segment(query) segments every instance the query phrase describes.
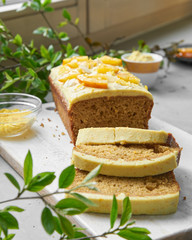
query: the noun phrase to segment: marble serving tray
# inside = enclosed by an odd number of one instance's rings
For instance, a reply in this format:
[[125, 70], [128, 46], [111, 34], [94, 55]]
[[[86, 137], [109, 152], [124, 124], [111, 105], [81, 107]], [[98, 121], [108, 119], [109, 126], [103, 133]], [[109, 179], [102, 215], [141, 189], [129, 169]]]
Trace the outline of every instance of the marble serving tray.
[[[0, 154], [22, 177], [24, 159], [29, 148], [33, 156], [34, 174], [44, 171], [54, 171], [58, 177], [62, 170], [70, 164], [71, 153], [73, 146], [57, 112], [54, 111], [55, 107], [53, 103], [43, 104], [43, 109], [33, 127], [27, 134], [14, 138], [5, 138], [0, 140]], [[150, 121], [150, 129], [162, 129], [173, 134], [180, 145], [183, 149], [179, 167], [174, 171], [181, 188], [178, 211], [174, 214], [163, 216], [132, 216], [136, 221], [136, 226], [145, 227], [150, 230], [152, 239], [180, 239], [185, 240], [192, 239], [192, 136], [189, 134], [173, 126], [152, 117]], [[76, 224], [86, 228], [89, 235], [97, 235], [109, 229], [109, 214], [103, 214], [86, 213], [73, 217], [72, 219]], [[52, 185], [46, 188], [42, 193], [52, 192], [57, 189], [57, 180], [55, 180]], [[61, 196], [58, 195], [47, 200], [53, 202], [60, 200]], [[110, 236], [109, 240], [117, 240], [121, 238], [116, 236]]]

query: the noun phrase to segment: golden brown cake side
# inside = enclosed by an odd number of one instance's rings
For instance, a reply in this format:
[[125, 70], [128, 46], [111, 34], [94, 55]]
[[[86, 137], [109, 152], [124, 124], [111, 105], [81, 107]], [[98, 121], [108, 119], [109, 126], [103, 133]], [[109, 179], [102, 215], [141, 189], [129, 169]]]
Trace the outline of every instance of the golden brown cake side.
[[107, 97], [95, 98], [87, 100], [80, 101], [73, 104], [70, 110], [67, 107], [67, 103], [64, 97], [61, 92], [54, 84], [50, 78], [50, 82], [53, 96], [57, 109], [62, 120], [73, 142], [75, 143], [79, 129], [91, 127], [126, 127], [141, 128], [145, 129], [148, 128], [148, 122], [151, 116], [151, 112], [153, 105], [153, 101], [145, 96], [123, 96]]
[[[116, 195], [118, 202], [118, 213], [122, 213], [122, 204], [124, 197], [129, 196], [131, 202], [133, 214], [167, 214], [172, 213], [176, 211], [179, 199], [179, 191], [180, 189], [173, 172], [172, 171], [167, 173], [151, 177], [135, 178], [122, 178], [99, 175], [93, 180], [96, 182], [96, 186], [99, 190], [99, 192], [94, 191], [87, 188], [83, 188], [77, 189], [77, 191], [87, 197], [98, 205], [97, 207], [90, 207], [87, 211], [94, 212], [98, 212], [109, 213], [112, 205], [112, 201], [113, 195]], [[74, 181], [71, 187], [74, 187], [81, 183], [84, 178], [87, 174], [87, 172], [76, 169], [76, 176]]]

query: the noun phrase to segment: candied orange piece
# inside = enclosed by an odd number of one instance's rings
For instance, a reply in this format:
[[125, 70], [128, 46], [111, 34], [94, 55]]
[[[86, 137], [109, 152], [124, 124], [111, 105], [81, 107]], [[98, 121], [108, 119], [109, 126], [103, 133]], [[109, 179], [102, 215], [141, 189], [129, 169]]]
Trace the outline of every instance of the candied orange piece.
[[78, 61], [88, 61], [88, 56], [77, 56], [79, 57], [73, 57]]
[[100, 64], [97, 69], [98, 73], [102, 73], [111, 72], [117, 73], [119, 70], [119, 68], [115, 66], [111, 66], [106, 64]]
[[77, 78], [78, 74], [79, 73], [73, 73], [71, 74], [66, 74], [66, 75], [61, 78], [63, 79], [59, 79], [59, 81], [64, 83], [68, 80], [75, 78]]
[[122, 64], [122, 60], [117, 58], [113, 58], [105, 55], [106, 56], [101, 57], [100, 59], [103, 63], [111, 65], [121, 66]]
[[78, 61], [72, 61], [68, 63], [67, 62], [67, 66], [71, 67], [72, 68], [77, 68], [79, 66], [77, 62]]
[[64, 65], [72, 61], [72, 58], [65, 58], [67, 59], [63, 59], [63, 63], [62, 64]]
[[59, 69], [59, 73], [58, 71], [59, 75], [64, 74], [65, 74], [69, 73], [70, 69], [68, 67], [61, 65]]
[[135, 76], [132, 74], [128, 72], [121, 72], [117, 74], [117, 77], [125, 81], [128, 81], [133, 83], [138, 84], [140, 83], [140, 79]]
[[77, 76], [77, 77], [79, 81], [79, 82], [84, 84], [84, 86], [95, 88], [100, 88], [107, 89], [108, 87], [108, 80], [106, 79], [104, 79], [100, 77], [101, 78], [97, 78], [94, 76], [88, 76], [81, 75]]

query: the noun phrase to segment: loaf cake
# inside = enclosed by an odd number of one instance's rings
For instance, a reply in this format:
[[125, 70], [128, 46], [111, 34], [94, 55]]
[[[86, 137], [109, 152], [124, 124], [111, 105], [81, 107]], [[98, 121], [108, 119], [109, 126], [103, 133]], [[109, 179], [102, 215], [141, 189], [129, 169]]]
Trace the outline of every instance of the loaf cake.
[[[88, 210], [90, 212], [110, 213], [112, 205], [113, 194], [114, 196], [115, 194], [118, 202], [118, 213], [121, 214], [122, 212], [122, 205], [123, 199], [127, 196], [129, 196], [131, 203], [132, 209], [132, 213], [136, 215], [141, 214], [168, 214], [172, 213], [176, 211], [179, 199], [179, 186], [175, 179], [174, 173], [172, 171], [161, 175], [144, 177], [142, 178], [112, 177], [110, 176], [98, 175], [94, 180], [99, 191], [100, 192], [96, 192], [87, 188], [82, 188], [76, 189], [76, 193], [77, 192], [85, 196], [98, 205], [96, 207], [90, 206]], [[77, 169], [76, 170], [76, 176], [71, 188], [75, 187], [81, 183], [87, 174], [87, 172]]]
[[52, 69], [49, 78], [53, 96], [57, 109], [64, 124], [73, 142], [75, 143], [78, 132], [79, 129], [91, 127], [127, 127], [140, 128], [144, 129], [148, 128], [148, 121], [151, 116], [151, 112], [153, 105], [153, 98], [150, 92], [141, 84], [139, 79], [125, 70], [120, 59], [104, 56], [94, 60], [90, 59], [86, 56], [67, 58], [63, 60], [63, 64]]
[[112, 176], [129, 177], [139, 177], [156, 175], [168, 172], [176, 168], [179, 162], [181, 149], [171, 134], [164, 131], [158, 131], [142, 129], [120, 127], [115, 128], [94, 128], [80, 129], [75, 146], [72, 153], [72, 163], [78, 168], [82, 170], [90, 171], [100, 164], [102, 163], [101, 174]]

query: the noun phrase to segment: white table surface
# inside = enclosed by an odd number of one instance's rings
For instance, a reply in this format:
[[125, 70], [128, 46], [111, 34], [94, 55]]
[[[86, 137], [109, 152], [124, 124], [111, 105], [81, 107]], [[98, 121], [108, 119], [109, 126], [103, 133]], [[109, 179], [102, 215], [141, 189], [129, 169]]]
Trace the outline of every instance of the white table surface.
[[[152, 115], [169, 123], [191, 134], [192, 134], [192, 65], [180, 63], [178, 62], [171, 65], [168, 71], [166, 79], [161, 77], [157, 80], [157, 84], [155, 88], [150, 90], [154, 97], [155, 103], [153, 110]], [[33, 201], [22, 201], [17, 204], [27, 210], [21, 214], [16, 214], [20, 224], [20, 229], [17, 233], [15, 240], [22, 240], [26, 239], [30, 240], [35, 239], [40, 240], [57, 239], [55, 235], [51, 237], [46, 234], [41, 226], [40, 219], [40, 214], [44, 204], [38, 200]], [[148, 44], [160, 43], [162, 44], [182, 39], [186, 39], [186, 43], [192, 42], [192, 32], [190, 31], [192, 28], [192, 17], [182, 21], [144, 35], [134, 39], [135, 42], [138, 39], [143, 39], [147, 40]], [[21, 183], [22, 181], [21, 177], [0, 157], [0, 174], [1, 178], [0, 185], [0, 200], [7, 199], [14, 196], [14, 189], [3, 174], [5, 171], [14, 174]], [[130, 41], [126, 44], [122, 44], [122, 48], [126, 48], [130, 43], [133, 47], [133, 42]], [[162, 76], [164, 72], [160, 72], [160, 76]]]

